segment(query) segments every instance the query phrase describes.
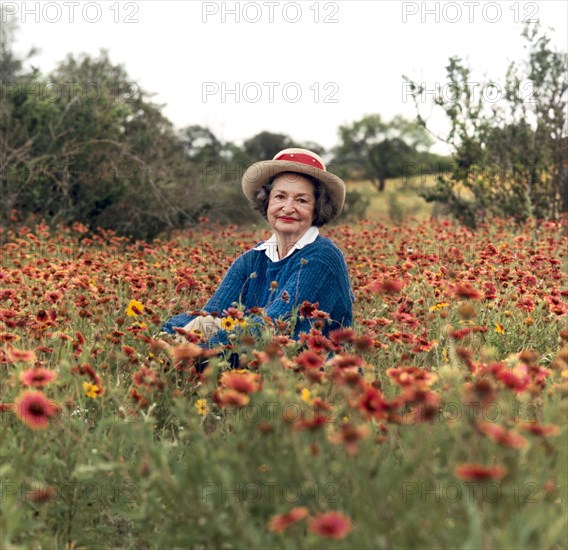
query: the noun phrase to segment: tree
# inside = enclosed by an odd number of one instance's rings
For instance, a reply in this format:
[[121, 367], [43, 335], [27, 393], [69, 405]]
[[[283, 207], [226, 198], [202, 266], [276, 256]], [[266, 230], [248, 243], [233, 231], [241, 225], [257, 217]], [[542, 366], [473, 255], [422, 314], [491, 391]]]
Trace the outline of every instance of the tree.
[[36, 214], [53, 223], [79, 221], [94, 229], [100, 226], [137, 238], [151, 238], [163, 231], [196, 220], [206, 210], [204, 189], [200, 186], [199, 175], [185, 154], [184, 147], [172, 125], [161, 113], [161, 106], [152, 104], [147, 93], [129, 79], [124, 67], [110, 63], [107, 52], [103, 51], [97, 58], [69, 55], [46, 80], [38, 73], [23, 77], [2, 96], [2, 112], [1, 135], [4, 167], [0, 173], [3, 199], [0, 207], [3, 220], [9, 219], [11, 211], [19, 211], [24, 217]]
[[[454, 149], [454, 167], [451, 175], [438, 177], [434, 188], [421, 190], [426, 200], [441, 202], [453, 214], [472, 228], [488, 216], [514, 216], [521, 220], [534, 216], [538, 218], [557, 218], [560, 212], [568, 212], [566, 115], [567, 69], [567, 54], [550, 49], [550, 40], [540, 29], [538, 23], [534, 25], [527, 24], [523, 32], [529, 53], [528, 60], [520, 65], [512, 63], [502, 84], [492, 81], [485, 84], [483, 93], [471, 86], [471, 70], [459, 57], [450, 57], [445, 88], [453, 91], [452, 97], [437, 96], [434, 103], [445, 115], [449, 123], [449, 131], [443, 140]], [[407, 78], [413, 88], [419, 123], [426, 127], [429, 123], [421, 116], [419, 99], [422, 95], [423, 88]], [[500, 97], [499, 102], [492, 100], [492, 92]], [[469, 191], [469, 195], [463, 195], [463, 188]]]
[[244, 151], [252, 162], [263, 160], [270, 160], [280, 151], [289, 148], [297, 146], [290, 137], [284, 134], [279, 134], [263, 131], [244, 142]]
[[385, 122], [379, 114], [368, 115], [353, 123], [339, 128], [340, 144], [335, 151], [336, 161], [339, 165], [348, 167], [352, 174], [357, 173], [371, 181], [378, 191], [384, 191], [386, 179], [404, 175], [407, 166], [418, 159], [432, 145], [432, 140], [424, 129], [417, 124], [398, 116], [389, 122]]

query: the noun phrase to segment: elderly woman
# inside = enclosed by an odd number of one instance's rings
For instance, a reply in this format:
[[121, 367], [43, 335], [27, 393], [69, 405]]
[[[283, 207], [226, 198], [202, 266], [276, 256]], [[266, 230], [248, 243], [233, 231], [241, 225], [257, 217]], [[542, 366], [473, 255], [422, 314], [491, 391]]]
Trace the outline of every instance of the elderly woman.
[[[331, 330], [351, 325], [354, 296], [350, 285], [346, 263], [341, 251], [330, 239], [320, 236], [318, 229], [341, 213], [345, 197], [345, 185], [341, 179], [327, 171], [323, 159], [309, 150], [293, 148], [281, 151], [270, 161], [257, 162], [247, 169], [242, 180], [242, 188], [252, 207], [261, 213], [274, 232], [271, 237], [238, 257], [229, 269], [217, 290], [202, 309], [206, 312], [219, 314], [238, 303], [247, 308], [264, 308], [264, 313], [274, 320], [294, 322], [293, 338], [297, 339], [302, 332], [309, 332], [314, 320], [300, 316], [298, 309], [304, 301], [319, 304], [318, 309], [329, 314], [322, 332], [327, 335]], [[168, 320], [161, 330], [174, 334], [174, 327], [182, 327], [187, 330], [199, 330], [209, 336], [209, 345], [228, 344], [227, 331], [221, 328], [219, 317], [193, 317], [187, 314], [181, 314]]]

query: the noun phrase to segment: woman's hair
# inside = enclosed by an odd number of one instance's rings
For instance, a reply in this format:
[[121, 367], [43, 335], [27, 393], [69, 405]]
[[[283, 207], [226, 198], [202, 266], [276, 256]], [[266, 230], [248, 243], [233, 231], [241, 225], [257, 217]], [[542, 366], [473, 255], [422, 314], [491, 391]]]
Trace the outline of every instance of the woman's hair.
[[[314, 218], [312, 225], [320, 227], [327, 223], [337, 215], [337, 205], [325, 186], [318, 180], [308, 175], [300, 174], [310, 181], [313, 187], [315, 201], [314, 210]], [[273, 188], [275, 178], [287, 172], [282, 172], [273, 178], [256, 192], [254, 199], [250, 201], [251, 207], [255, 210], [261, 213], [264, 219], [268, 221], [267, 216], [267, 211], [269, 202], [270, 194]]]

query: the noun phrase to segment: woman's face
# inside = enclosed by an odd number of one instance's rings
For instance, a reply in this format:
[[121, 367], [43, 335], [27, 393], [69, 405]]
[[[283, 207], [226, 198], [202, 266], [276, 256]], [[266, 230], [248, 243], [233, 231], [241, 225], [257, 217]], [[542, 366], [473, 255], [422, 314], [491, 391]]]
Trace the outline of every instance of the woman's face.
[[269, 197], [267, 212], [267, 218], [269, 223], [278, 236], [290, 240], [298, 240], [313, 223], [315, 211], [315, 198], [313, 185], [309, 179], [301, 174], [287, 172], [279, 175], [275, 178]]

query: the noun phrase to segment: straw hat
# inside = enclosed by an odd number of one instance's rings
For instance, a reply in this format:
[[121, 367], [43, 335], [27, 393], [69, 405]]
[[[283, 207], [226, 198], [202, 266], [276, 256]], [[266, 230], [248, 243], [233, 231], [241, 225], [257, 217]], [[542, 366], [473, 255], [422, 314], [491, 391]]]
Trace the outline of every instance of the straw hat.
[[290, 148], [279, 152], [271, 161], [262, 161], [252, 164], [245, 172], [242, 179], [242, 188], [245, 195], [249, 200], [253, 201], [258, 190], [277, 175], [284, 172], [293, 172], [311, 176], [325, 186], [338, 207], [337, 215], [341, 212], [345, 199], [345, 185], [342, 179], [326, 170], [325, 163], [320, 156], [309, 150], [297, 148]]

